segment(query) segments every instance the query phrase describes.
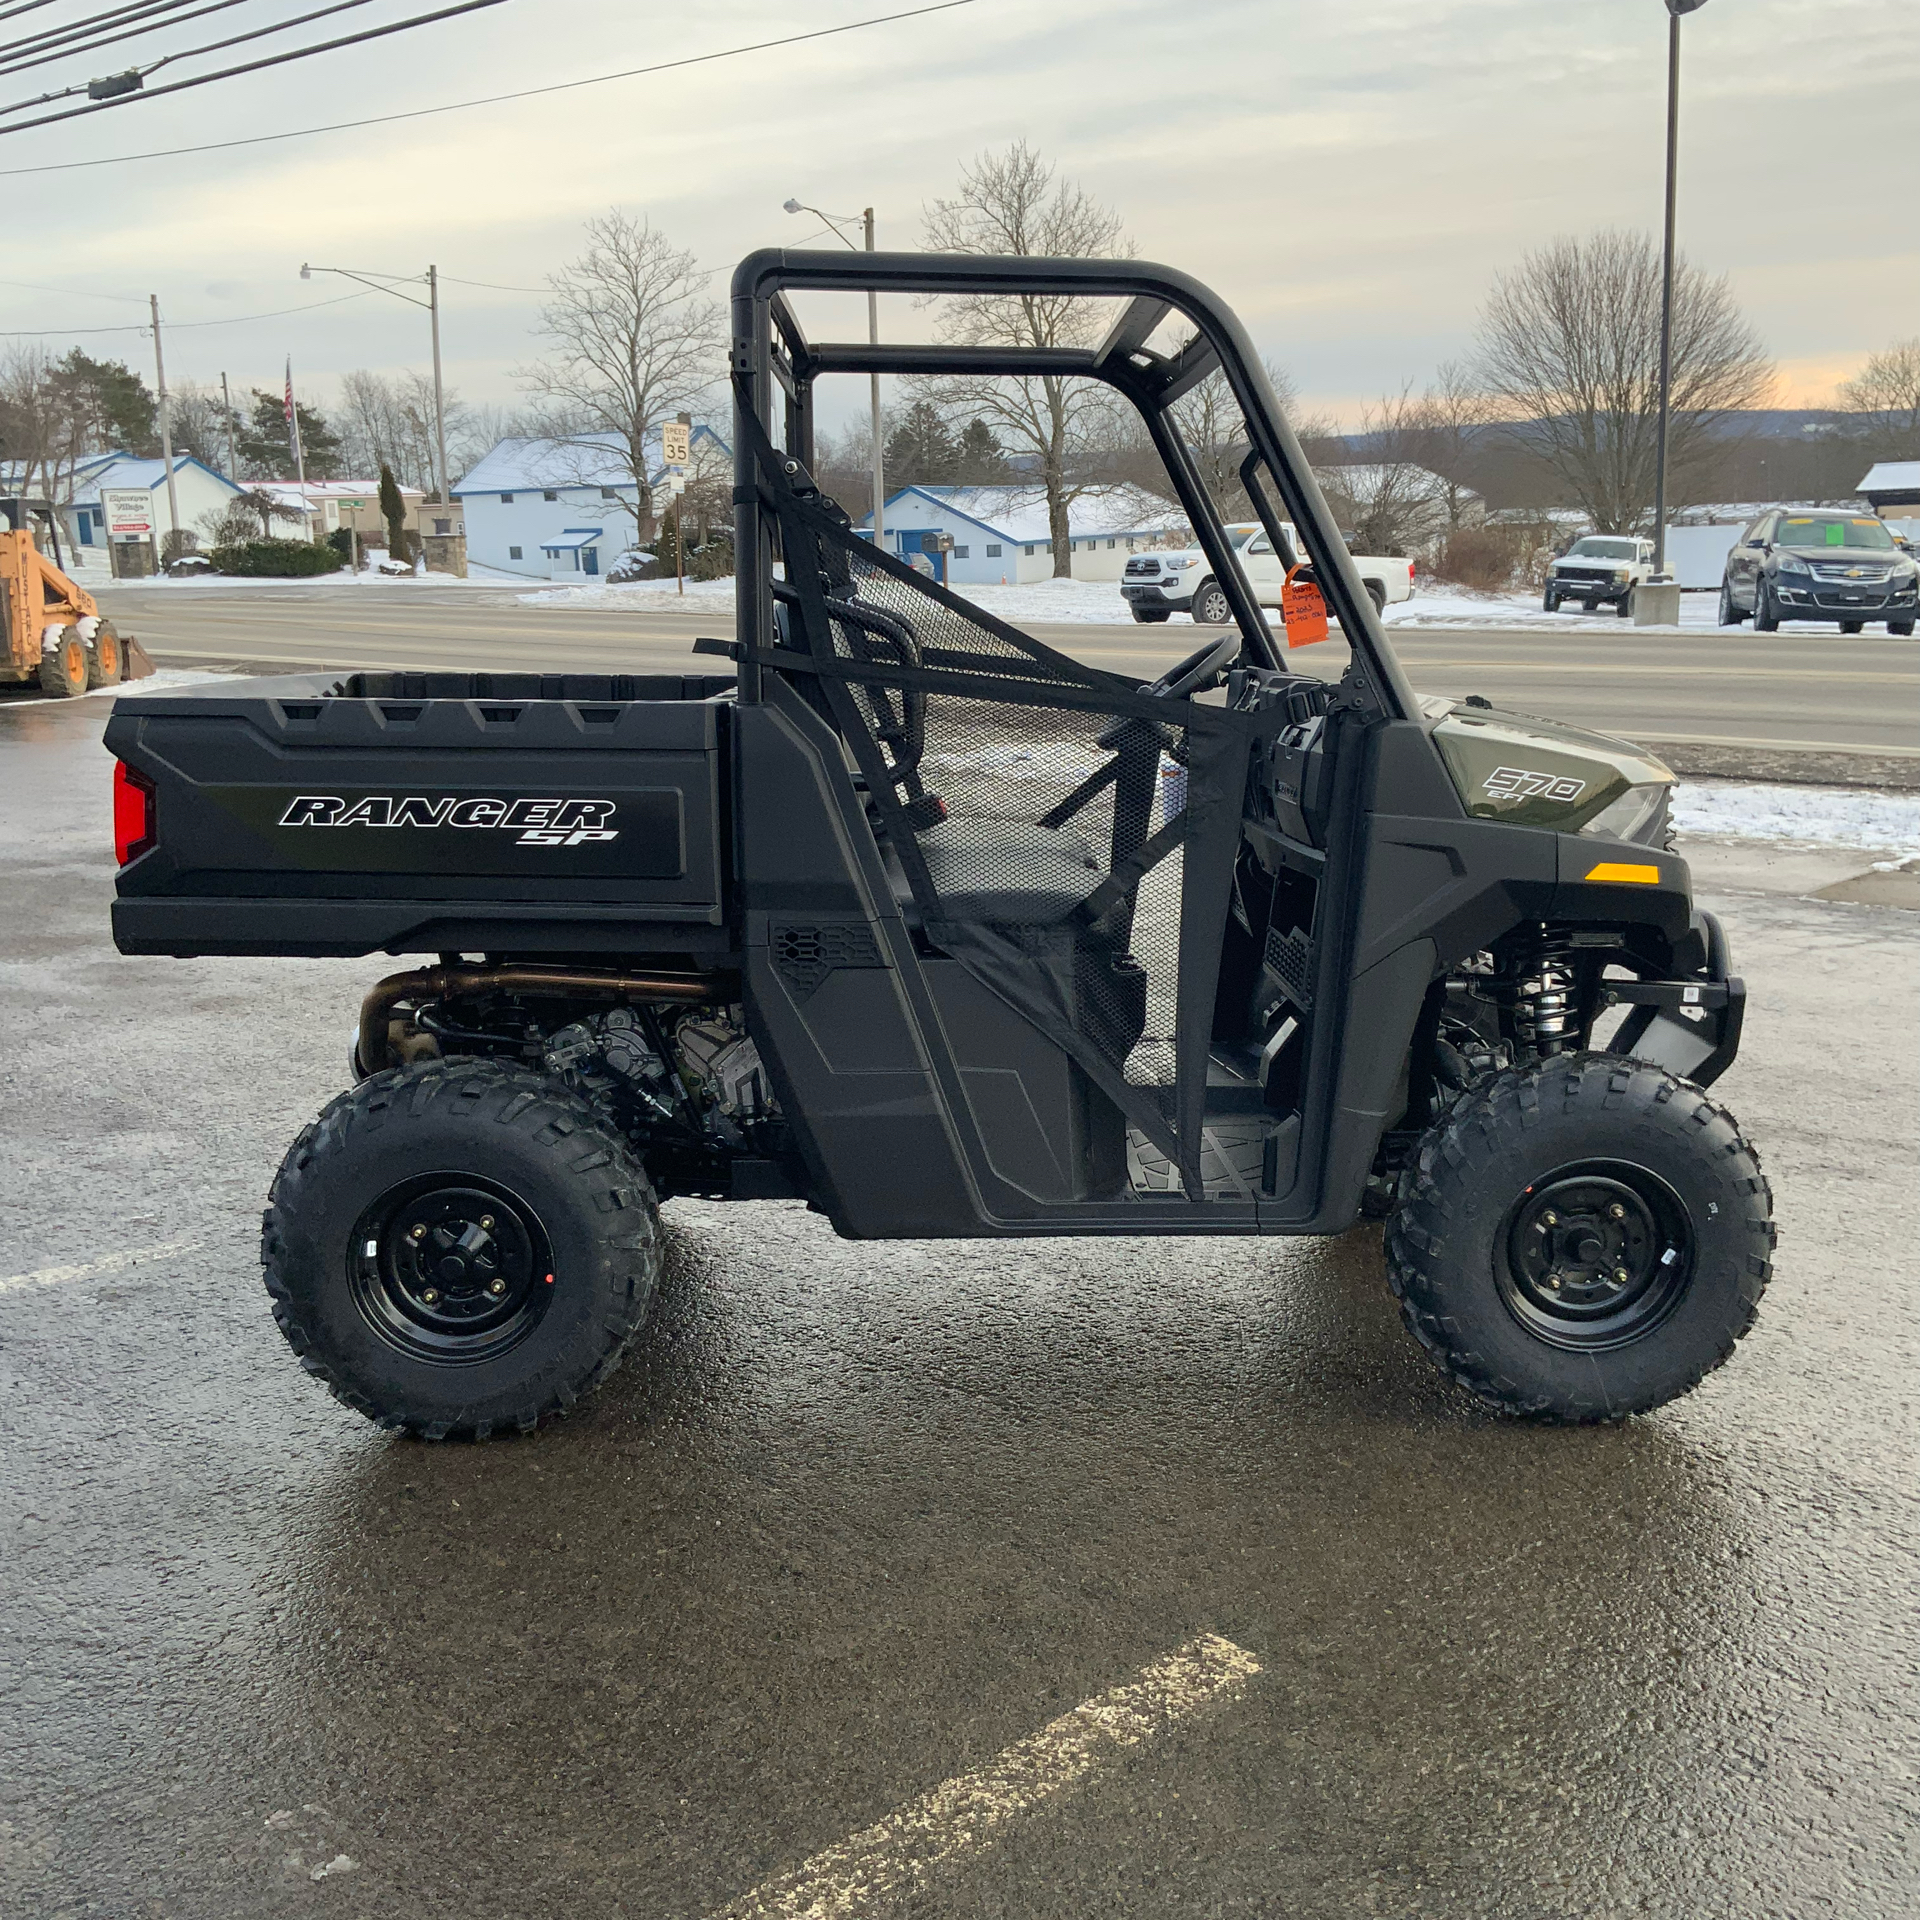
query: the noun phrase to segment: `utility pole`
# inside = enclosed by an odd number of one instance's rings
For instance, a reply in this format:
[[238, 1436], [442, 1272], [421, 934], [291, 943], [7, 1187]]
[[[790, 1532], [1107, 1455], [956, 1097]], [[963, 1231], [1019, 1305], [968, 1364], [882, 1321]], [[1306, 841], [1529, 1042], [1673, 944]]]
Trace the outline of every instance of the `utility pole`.
[[437, 267], [431, 263], [427, 270], [431, 329], [434, 388], [436, 449], [439, 468], [439, 497], [442, 502], [450, 504], [450, 472], [448, 468], [444, 427], [444, 410], [437, 279]]
[[225, 423], [228, 459], [227, 475], [237, 485], [239, 481], [237, 457], [235, 449], [234, 416], [231, 404], [227, 373], [221, 373], [223, 402], [223, 415]]
[[[152, 294], [150, 300], [155, 350], [158, 412], [169, 514], [169, 533], [177, 536], [179, 523], [170, 431], [170, 410], [164, 371], [159, 308], [157, 294]], [[163, 542], [161, 562], [164, 566], [165, 546]]]
[[[876, 370], [871, 377], [872, 495], [872, 518], [874, 544], [877, 550], [883, 546], [883, 508], [884, 490], [880, 379]], [[870, 206], [863, 211], [865, 250], [871, 254], [876, 250], [875, 210]], [[870, 343], [877, 346], [880, 338], [877, 309], [877, 291], [869, 287], [868, 295]]]
[[1671, 372], [1672, 319], [1676, 241], [1677, 157], [1681, 16], [1704, 5], [1706, 0], [1666, 0], [1669, 22], [1663, 275], [1656, 455], [1656, 482], [1653, 581], [1666, 580], [1666, 504]]

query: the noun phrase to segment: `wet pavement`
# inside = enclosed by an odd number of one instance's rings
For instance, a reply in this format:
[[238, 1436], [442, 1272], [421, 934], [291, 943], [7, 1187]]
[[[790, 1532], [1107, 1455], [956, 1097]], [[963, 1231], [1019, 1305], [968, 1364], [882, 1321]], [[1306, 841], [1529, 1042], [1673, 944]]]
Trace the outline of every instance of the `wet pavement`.
[[1766, 1156], [1784, 1236], [1760, 1323], [1731, 1363], [1683, 1403], [1615, 1430], [1540, 1430], [1484, 1417], [1435, 1374], [1396, 1322], [1373, 1229], [1337, 1241], [850, 1245], [795, 1205], [668, 1207], [669, 1271], [644, 1343], [578, 1416], [529, 1440], [440, 1448], [382, 1436], [306, 1380], [275, 1332], [257, 1276], [258, 1208], [292, 1132], [341, 1085], [352, 1010], [383, 962], [129, 961], [111, 950], [104, 702], [0, 707], [0, 1137], [0, 1913], [40, 1916], [641, 1916], [698, 1920], [1210, 1632], [1256, 1659], [1257, 1675], [863, 1912], [905, 1916], [1895, 1916], [1920, 1907], [1920, 1581], [1916, 1581], [1915, 916], [1775, 892], [1748, 855], [1718, 896], [1753, 996], [1743, 1057], [1720, 1088]]

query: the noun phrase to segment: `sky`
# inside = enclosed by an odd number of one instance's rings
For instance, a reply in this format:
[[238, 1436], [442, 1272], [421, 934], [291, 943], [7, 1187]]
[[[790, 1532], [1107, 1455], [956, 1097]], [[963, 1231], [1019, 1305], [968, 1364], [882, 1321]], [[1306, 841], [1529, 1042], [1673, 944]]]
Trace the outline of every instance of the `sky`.
[[[837, 214], [876, 205], [881, 246], [916, 245], [924, 207], [974, 154], [1023, 137], [1120, 214], [1140, 253], [1191, 271], [1226, 297], [1313, 410], [1354, 425], [1364, 405], [1467, 353], [1491, 278], [1545, 239], [1612, 226], [1659, 230], [1667, 15], [1658, 0], [1103, 0], [972, 0], [943, 12], [680, 70], [413, 121], [120, 165], [9, 173], [0, 333], [151, 366], [151, 341], [137, 329], [149, 291], [161, 296], [170, 378], [279, 389], [284, 358], [323, 409], [342, 371], [427, 367], [426, 314], [342, 280], [297, 278], [302, 260], [396, 274], [441, 268], [446, 379], [468, 401], [515, 404], [514, 368], [536, 354], [541, 281], [580, 250], [582, 221], [611, 204], [642, 214], [714, 269], [716, 293], [743, 252], [818, 234], [817, 222], [781, 212], [789, 195]], [[1873, 351], [1920, 330], [1920, 132], [1913, 11], [1898, 0], [1712, 0], [1684, 21], [1679, 227], [1684, 253], [1729, 284], [1781, 368], [1776, 404], [1817, 407]], [[506, 0], [506, 4], [370, 45], [70, 122], [0, 135], [0, 172], [277, 132], [604, 74], [885, 14], [914, 0], [717, 0], [669, 10], [614, 0]], [[423, 9], [387, 1], [307, 31], [312, 38]], [[22, 95], [89, 74], [85, 61], [12, 79]], [[178, 27], [130, 50], [164, 52], [201, 30]], [[246, 24], [301, 7], [254, 0]], [[920, 331], [907, 302], [882, 327]]]

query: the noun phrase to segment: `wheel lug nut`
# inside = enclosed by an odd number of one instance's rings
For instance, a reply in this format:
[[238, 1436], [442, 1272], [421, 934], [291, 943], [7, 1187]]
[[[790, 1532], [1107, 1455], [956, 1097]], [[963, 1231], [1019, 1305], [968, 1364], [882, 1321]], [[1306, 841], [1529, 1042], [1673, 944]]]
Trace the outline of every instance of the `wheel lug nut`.
[[423, 1303], [429, 1306], [436, 1304], [440, 1297], [438, 1290], [433, 1288], [423, 1289], [421, 1296]]
[[1625, 1219], [1625, 1209], [1623, 1205], [1617, 1202], [1608, 1206], [1609, 1217], [1617, 1221]]
[[1541, 1215], [1543, 1225], [1550, 1227], [1558, 1225], [1558, 1216], [1554, 1211], [1548, 1210]]
[[427, 1230], [423, 1223], [414, 1226], [410, 1231], [410, 1238], [416, 1242], [424, 1238]]
[[1548, 1276], [1548, 1284], [1550, 1288], [1557, 1291], [1561, 1289], [1563, 1284], [1562, 1276], [1556, 1273]]
[[481, 1229], [490, 1231], [495, 1225], [494, 1217], [489, 1215], [483, 1215], [479, 1222]]
[[1617, 1284], [1626, 1285], [1630, 1278], [1629, 1272], [1625, 1267], [1615, 1269], [1614, 1277]]
[[504, 1295], [507, 1290], [507, 1284], [504, 1279], [497, 1278], [488, 1284], [487, 1290], [490, 1295], [497, 1297]]

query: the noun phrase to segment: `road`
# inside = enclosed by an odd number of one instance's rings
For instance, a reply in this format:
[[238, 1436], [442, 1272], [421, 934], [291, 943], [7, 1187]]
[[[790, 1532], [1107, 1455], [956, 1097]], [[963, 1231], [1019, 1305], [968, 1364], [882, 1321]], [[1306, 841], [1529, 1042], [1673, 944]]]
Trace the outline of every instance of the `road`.
[[[848, 1245], [797, 1205], [668, 1207], [669, 1273], [641, 1349], [576, 1417], [530, 1440], [436, 1448], [379, 1434], [306, 1379], [272, 1327], [256, 1264], [261, 1196], [295, 1130], [338, 1088], [356, 998], [391, 963], [126, 960], [110, 949], [101, 700], [0, 709], [0, 1152], [0, 1913], [203, 1920], [457, 1920], [503, 1914], [684, 1920], [800, 1912], [790, 1874], [848, 1916], [1484, 1920], [1628, 1914], [1671, 1920], [1826, 1914], [1892, 1920], [1920, 1909], [1920, 1637], [1913, 1602], [1914, 1472], [1915, 915], [1800, 898], [1866, 856], [1695, 856], [1752, 992], [1744, 1054], [1719, 1089], [1766, 1155], [1784, 1234], [1760, 1323], [1730, 1364], [1681, 1404], [1615, 1430], [1551, 1430], [1484, 1418], [1431, 1369], [1396, 1322], [1373, 1229], [1333, 1241]], [[1233, 1684], [1167, 1682], [1167, 1658], [1210, 1634], [1240, 1650]], [[1122, 1744], [1141, 1715], [1135, 1683], [1169, 1705], [1138, 1745]]]
[[[1595, 620], [1590, 631], [1397, 630], [1393, 643], [1420, 691], [1468, 693], [1653, 743], [1708, 742], [1734, 749], [1920, 757], [1920, 641], [1814, 633], [1641, 635], [1619, 622]], [[114, 619], [168, 664], [502, 669], [565, 663], [583, 670], [630, 671], [684, 666], [694, 636], [731, 633], [731, 616], [522, 605], [512, 592], [397, 583], [392, 586], [197, 588], [172, 584], [102, 590]], [[1036, 637], [1110, 671], [1149, 676], [1196, 644], [1191, 625], [1141, 626], [1036, 625]], [[1293, 656], [1306, 669], [1337, 677], [1346, 662], [1345, 644], [1337, 639]]]

